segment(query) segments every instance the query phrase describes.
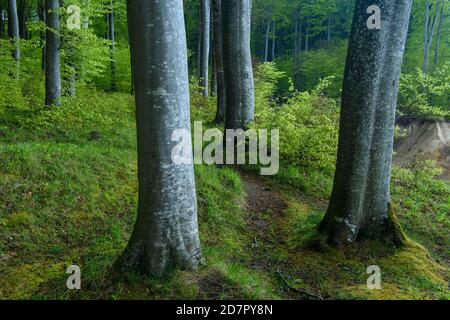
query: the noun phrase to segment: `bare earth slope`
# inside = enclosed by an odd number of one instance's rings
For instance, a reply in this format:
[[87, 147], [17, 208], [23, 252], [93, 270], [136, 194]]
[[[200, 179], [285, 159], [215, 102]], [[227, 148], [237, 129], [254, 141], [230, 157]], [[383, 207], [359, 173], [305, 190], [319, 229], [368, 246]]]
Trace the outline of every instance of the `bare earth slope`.
[[407, 137], [401, 140], [398, 144], [396, 151], [395, 162], [402, 166], [407, 166], [419, 158], [431, 159], [436, 161], [445, 169], [444, 178], [450, 179], [450, 123], [442, 121], [440, 122], [423, 122], [415, 121], [407, 126], [408, 133]]

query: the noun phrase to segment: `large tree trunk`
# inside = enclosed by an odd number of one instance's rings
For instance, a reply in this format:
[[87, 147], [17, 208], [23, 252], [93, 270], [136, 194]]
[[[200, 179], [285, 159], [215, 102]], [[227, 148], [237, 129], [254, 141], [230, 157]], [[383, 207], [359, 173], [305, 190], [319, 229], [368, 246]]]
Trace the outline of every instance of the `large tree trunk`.
[[390, 217], [390, 178], [397, 94], [402, 61], [413, 0], [381, 0], [375, 1], [383, 14], [381, 30], [367, 28], [367, 8], [374, 4], [374, 0], [357, 0], [349, 45], [342, 98], [338, 155], [333, 191], [327, 213], [321, 225], [321, 230], [329, 235], [332, 242], [336, 244], [352, 243], [358, 239], [366, 238], [381, 239], [399, 244], [402, 239], [394, 222]]
[[210, 39], [210, 15], [211, 11], [210, 4], [210, 0], [201, 0], [201, 36], [200, 69], [200, 84], [203, 89], [203, 96], [207, 97], [209, 91], [208, 87], [209, 81], [209, 61]]
[[14, 71], [14, 76], [17, 80], [19, 79], [20, 59], [20, 44], [19, 25], [18, 20], [17, 5], [16, 0], [8, 0], [8, 10], [9, 32], [9, 36], [11, 40], [13, 45], [12, 56], [16, 64], [15, 73]]
[[225, 127], [228, 129], [236, 129], [245, 128], [254, 118], [254, 88], [253, 73], [250, 43], [250, 35], [251, 0], [228, 0], [222, 2], [223, 42], [224, 73], [226, 92], [226, 120]]
[[139, 192], [138, 217], [128, 246], [116, 265], [121, 272], [136, 271], [159, 276], [176, 267], [187, 269], [197, 267], [201, 261], [200, 243], [198, 230], [196, 192], [191, 152], [185, 149], [189, 164], [175, 164], [172, 159], [172, 150], [178, 142], [172, 142], [175, 130], [184, 129], [186, 146], [191, 147], [188, 73], [186, 40], [182, 0], [128, 0], [128, 6], [132, 38], [132, 53], [135, 64], [135, 90], [137, 113]]
[[108, 39], [110, 42], [110, 61], [111, 83], [111, 88], [110, 86], [111, 91], [116, 91], [117, 89], [116, 72], [115, 49], [115, 34], [114, 11], [114, 0], [113, 2], [112, 0], [108, 2], [108, 11], [107, 15], [108, 29]]
[[224, 74], [223, 55], [223, 49], [222, 40], [223, 36], [222, 29], [222, 0], [212, 0], [213, 9], [214, 35], [214, 57], [216, 69], [217, 85], [217, 110], [215, 122], [218, 123], [223, 123], [225, 119], [225, 98], [226, 94]]
[[46, 33], [46, 67], [45, 71], [46, 77], [46, 81], [45, 85], [46, 89], [45, 104], [48, 105], [60, 105], [61, 89], [60, 57], [60, 13], [59, 15], [60, 5], [59, 0], [46, 0], [45, 6], [46, 10], [46, 21], [48, 27]]

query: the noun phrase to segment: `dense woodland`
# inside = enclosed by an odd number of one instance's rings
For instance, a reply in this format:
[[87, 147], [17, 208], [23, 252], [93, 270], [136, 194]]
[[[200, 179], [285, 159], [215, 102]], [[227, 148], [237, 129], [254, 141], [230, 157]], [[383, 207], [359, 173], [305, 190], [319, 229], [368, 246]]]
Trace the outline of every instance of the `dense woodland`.
[[[205, 0], [0, 0], [0, 299], [449, 299], [450, 233], [450, 0]], [[262, 176], [263, 157], [254, 163], [198, 163], [191, 155], [210, 149], [210, 141], [234, 154], [243, 146], [216, 133], [220, 131], [248, 130], [270, 131], [268, 156], [280, 155], [277, 174]], [[176, 137], [187, 143], [181, 151], [187, 156], [181, 164], [173, 163], [174, 133], [181, 129], [188, 133]], [[69, 265], [81, 269], [81, 289], [66, 286]], [[374, 265], [382, 273], [381, 288], [370, 288], [367, 280]], [[243, 148], [251, 160], [251, 140]], [[199, 144], [194, 129], [202, 122]], [[279, 134], [279, 146], [273, 144], [276, 129]], [[215, 160], [224, 158], [215, 148]]]

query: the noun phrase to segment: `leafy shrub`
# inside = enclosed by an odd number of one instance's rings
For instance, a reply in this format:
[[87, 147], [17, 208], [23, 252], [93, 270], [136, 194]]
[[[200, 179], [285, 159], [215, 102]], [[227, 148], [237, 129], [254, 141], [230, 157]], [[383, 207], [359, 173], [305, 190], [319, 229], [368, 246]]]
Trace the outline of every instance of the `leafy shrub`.
[[[339, 110], [335, 100], [324, 96], [323, 92], [327, 89], [333, 79], [333, 77], [323, 79], [310, 93], [291, 91], [292, 95], [285, 104], [279, 107], [272, 104], [262, 103], [256, 105], [255, 123], [257, 128], [266, 129], [280, 129], [280, 157], [295, 165], [303, 167], [310, 167], [330, 172], [334, 169], [338, 137], [338, 120]], [[261, 95], [258, 99], [267, 99], [278, 74], [269, 68], [259, 69], [260, 73], [266, 71], [272, 72], [272, 76], [257, 75], [262, 82], [256, 86], [263, 90], [256, 95]]]
[[401, 118], [413, 118], [437, 120], [438, 119], [450, 119], [450, 64], [446, 64], [429, 74], [424, 74], [420, 69], [416, 69], [416, 73], [406, 74], [402, 75], [399, 87], [399, 97], [398, 116]]

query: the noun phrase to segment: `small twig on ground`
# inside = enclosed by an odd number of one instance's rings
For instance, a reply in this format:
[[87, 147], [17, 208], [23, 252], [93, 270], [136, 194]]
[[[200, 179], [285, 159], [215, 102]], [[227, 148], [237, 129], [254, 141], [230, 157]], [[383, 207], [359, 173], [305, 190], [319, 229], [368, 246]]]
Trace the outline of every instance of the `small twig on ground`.
[[320, 294], [313, 294], [308, 292], [294, 287], [290, 285], [286, 279], [282, 274], [279, 269], [278, 269], [276, 273], [281, 278], [288, 289], [295, 292], [306, 295], [313, 298], [321, 300], [325, 300], [324, 299]]

